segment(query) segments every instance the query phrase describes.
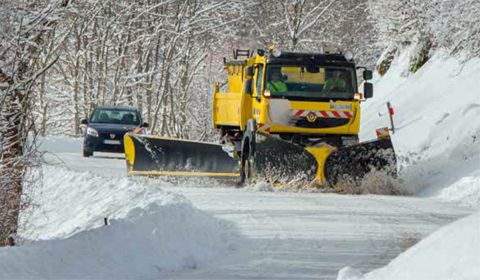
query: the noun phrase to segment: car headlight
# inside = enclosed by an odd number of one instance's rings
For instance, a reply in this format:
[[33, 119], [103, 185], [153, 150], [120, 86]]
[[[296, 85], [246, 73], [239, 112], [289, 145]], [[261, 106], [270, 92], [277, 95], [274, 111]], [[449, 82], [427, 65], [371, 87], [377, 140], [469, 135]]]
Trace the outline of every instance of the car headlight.
[[98, 137], [99, 135], [96, 129], [89, 127], [87, 127], [87, 135], [93, 136], [94, 137]]

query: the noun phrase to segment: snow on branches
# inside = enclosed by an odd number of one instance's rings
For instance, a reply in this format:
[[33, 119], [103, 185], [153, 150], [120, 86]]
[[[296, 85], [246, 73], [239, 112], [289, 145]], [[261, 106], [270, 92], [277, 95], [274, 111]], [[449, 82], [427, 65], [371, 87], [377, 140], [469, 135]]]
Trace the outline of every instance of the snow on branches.
[[35, 134], [35, 121], [32, 115], [35, 83], [38, 77], [54, 64], [57, 59], [53, 57], [46, 61], [41, 67], [38, 63], [38, 56], [46, 43], [45, 36], [53, 29], [68, 1], [54, 1], [50, 3], [43, 1], [12, 1], [0, 2], [0, 19], [2, 23], [0, 33], [0, 159], [0, 246], [13, 245], [13, 237], [17, 230], [19, 212], [22, 206], [22, 189], [25, 177], [29, 169], [36, 161]]
[[[415, 72], [428, 58], [431, 49], [440, 48], [448, 50], [453, 54], [461, 52], [470, 57], [480, 54], [480, 14], [480, 2], [475, 0], [368, 0], [371, 19], [377, 33], [377, 46], [385, 50], [384, 56], [395, 50], [399, 50], [411, 45], [417, 50], [411, 54], [410, 72]], [[382, 59], [381, 64], [386, 63]]]

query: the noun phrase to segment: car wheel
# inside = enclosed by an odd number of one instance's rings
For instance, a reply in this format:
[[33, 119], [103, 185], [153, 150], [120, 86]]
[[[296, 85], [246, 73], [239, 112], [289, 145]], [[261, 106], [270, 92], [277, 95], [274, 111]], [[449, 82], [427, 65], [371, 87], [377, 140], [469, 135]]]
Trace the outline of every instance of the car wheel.
[[83, 151], [83, 157], [88, 157], [93, 156], [93, 152], [91, 152], [84, 148]]

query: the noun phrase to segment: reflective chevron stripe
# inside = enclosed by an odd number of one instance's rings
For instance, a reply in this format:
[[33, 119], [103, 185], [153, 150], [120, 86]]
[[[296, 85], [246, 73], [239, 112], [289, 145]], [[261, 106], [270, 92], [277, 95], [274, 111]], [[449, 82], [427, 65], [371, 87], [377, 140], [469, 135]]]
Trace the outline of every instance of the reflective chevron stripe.
[[377, 138], [388, 137], [390, 136], [389, 129], [388, 127], [383, 127], [385, 128], [376, 129], [376, 134]]
[[257, 128], [258, 131], [265, 132], [269, 133], [270, 131], [270, 126], [269, 126], [265, 124], [259, 124]]
[[301, 110], [293, 110], [293, 115], [297, 117], [305, 117], [309, 114], [315, 114], [317, 117], [322, 118], [353, 118], [353, 115], [351, 111], [344, 111], [324, 110], [319, 111]]

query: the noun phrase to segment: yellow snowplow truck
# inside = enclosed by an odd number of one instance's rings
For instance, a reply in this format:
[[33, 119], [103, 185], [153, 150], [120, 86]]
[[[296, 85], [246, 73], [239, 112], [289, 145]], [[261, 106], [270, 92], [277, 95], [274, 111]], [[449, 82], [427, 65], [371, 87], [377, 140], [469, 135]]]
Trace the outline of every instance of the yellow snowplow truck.
[[[234, 177], [242, 184], [254, 178], [265, 179], [274, 182], [286, 182], [294, 180], [313, 182], [322, 185], [336, 185], [346, 181], [350, 183], [359, 183], [365, 175], [373, 170], [381, 170], [395, 176], [396, 168], [396, 159], [389, 133], [369, 142], [359, 143], [358, 138], [360, 122], [360, 103], [372, 96], [372, 84], [365, 81], [362, 93], [357, 92], [357, 69], [351, 56], [340, 53], [299, 53], [257, 50], [255, 54], [245, 50], [236, 50], [232, 61], [224, 60], [224, 68], [227, 73], [227, 82], [222, 86], [218, 83], [214, 86], [213, 109], [213, 125], [220, 131], [220, 142], [215, 144], [131, 133], [125, 135], [125, 150], [128, 174], [136, 175], [168, 175]], [[357, 68], [363, 70], [363, 80], [368, 81], [373, 74], [364, 68]]]

